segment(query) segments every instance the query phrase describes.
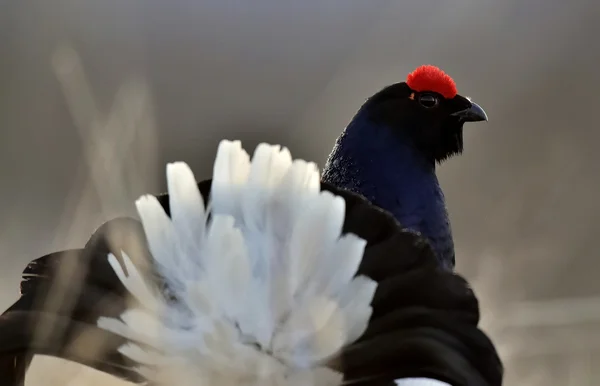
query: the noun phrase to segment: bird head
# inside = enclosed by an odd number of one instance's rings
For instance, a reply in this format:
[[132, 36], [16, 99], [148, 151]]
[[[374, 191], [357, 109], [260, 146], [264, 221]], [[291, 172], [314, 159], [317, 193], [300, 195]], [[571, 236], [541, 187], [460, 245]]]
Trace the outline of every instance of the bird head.
[[437, 67], [430, 65], [422, 65], [408, 75], [406, 81], [388, 86], [368, 99], [362, 109], [370, 120], [380, 125], [387, 127], [400, 136], [403, 140], [407, 140], [431, 161], [439, 163], [454, 155], [459, 154], [463, 151], [463, 125], [467, 122], [487, 121], [487, 115], [481, 107], [468, 98], [457, 94], [457, 89], [453, 79]]

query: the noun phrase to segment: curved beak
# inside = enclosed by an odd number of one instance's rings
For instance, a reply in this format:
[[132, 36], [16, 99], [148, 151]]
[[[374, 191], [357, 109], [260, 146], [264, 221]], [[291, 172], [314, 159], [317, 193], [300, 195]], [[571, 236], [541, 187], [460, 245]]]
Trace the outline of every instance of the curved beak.
[[471, 122], [488, 121], [487, 115], [481, 106], [471, 101], [471, 107], [461, 111], [452, 114], [452, 116], [458, 117], [461, 121], [466, 122]]

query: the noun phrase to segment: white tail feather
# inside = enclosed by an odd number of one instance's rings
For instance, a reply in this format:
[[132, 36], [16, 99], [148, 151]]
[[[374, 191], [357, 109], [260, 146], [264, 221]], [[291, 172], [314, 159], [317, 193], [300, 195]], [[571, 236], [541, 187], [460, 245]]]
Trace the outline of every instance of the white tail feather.
[[131, 342], [120, 349], [122, 353], [140, 364], [139, 372], [157, 385], [271, 385], [275, 386], [310, 385], [339, 385], [343, 375], [325, 367], [328, 361], [364, 332], [371, 314], [370, 304], [377, 284], [364, 276], [355, 277], [366, 243], [354, 235], [341, 235], [345, 210], [344, 200], [327, 192], [320, 192], [318, 170], [315, 164], [299, 160], [293, 161], [288, 149], [262, 144], [258, 146], [251, 161], [239, 142], [221, 141], [215, 162], [211, 196], [211, 220], [207, 223], [208, 214], [191, 170], [185, 163], [168, 164], [167, 172], [171, 217], [167, 216], [157, 199], [151, 196], [142, 197], [136, 203], [153, 259], [177, 301], [167, 300], [149, 278], [143, 278], [127, 255], [123, 254], [127, 276], [114, 256], [109, 256], [109, 261], [119, 278], [143, 308], [127, 310], [120, 319], [100, 318], [97, 323], [100, 327], [126, 337]]

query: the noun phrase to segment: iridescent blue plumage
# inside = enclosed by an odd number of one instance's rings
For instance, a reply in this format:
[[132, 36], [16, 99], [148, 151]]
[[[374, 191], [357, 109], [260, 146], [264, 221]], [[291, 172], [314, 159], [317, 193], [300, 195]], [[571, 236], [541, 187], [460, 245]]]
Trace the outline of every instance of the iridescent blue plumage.
[[439, 185], [435, 172], [435, 163], [429, 160], [400, 132], [382, 124], [373, 122], [363, 108], [339, 137], [323, 171], [322, 180], [337, 186], [342, 187], [362, 195], [378, 206], [391, 212], [404, 227], [420, 233], [429, 240], [438, 257], [441, 266], [451, 270], [454, 265], [454, 245], [443, 193]]

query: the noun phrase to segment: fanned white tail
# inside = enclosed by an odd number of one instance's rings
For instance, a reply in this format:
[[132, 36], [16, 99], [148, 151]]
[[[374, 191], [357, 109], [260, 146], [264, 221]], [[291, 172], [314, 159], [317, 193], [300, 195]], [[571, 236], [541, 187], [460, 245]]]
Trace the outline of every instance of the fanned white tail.
[[140, 364], [139, 372], [154, 384], [167, 386], [206, 385], [299, 385], [339, 385], [343, 375], [326, 367], [327, 362], [364, 332], [372, 311], [370, 306], [376, 287], [375, 282], [363, 276], [355, 277], [366, 242], [352, 234], [341, 235], [345, 211], [345, 200], [328, 192], [320, 192], [319, 172], [315, 164], [299, 160], [293, 161], [288, 149], [262, 144], [258, 146], [251, 161], [239, 142], [221, 141], [215, 162], [211, 196], [210, 220], [192, 171], [185, 163], [168, 164], [167, 171], [171, 215], [170, 219], [154, 196], [143, 196], [136, 203], [153, 259], [169, 290], [167, 295], [151, 278], [144, 278], [125, 254], [125, 272], [113, 254], [107, 257], [117, 275], [141, 306], [123, 313], [120, 319], [102, 318], [97, 322], [100, 327], [128, 338], [131, 342], [120, 349], [122, 353]]

